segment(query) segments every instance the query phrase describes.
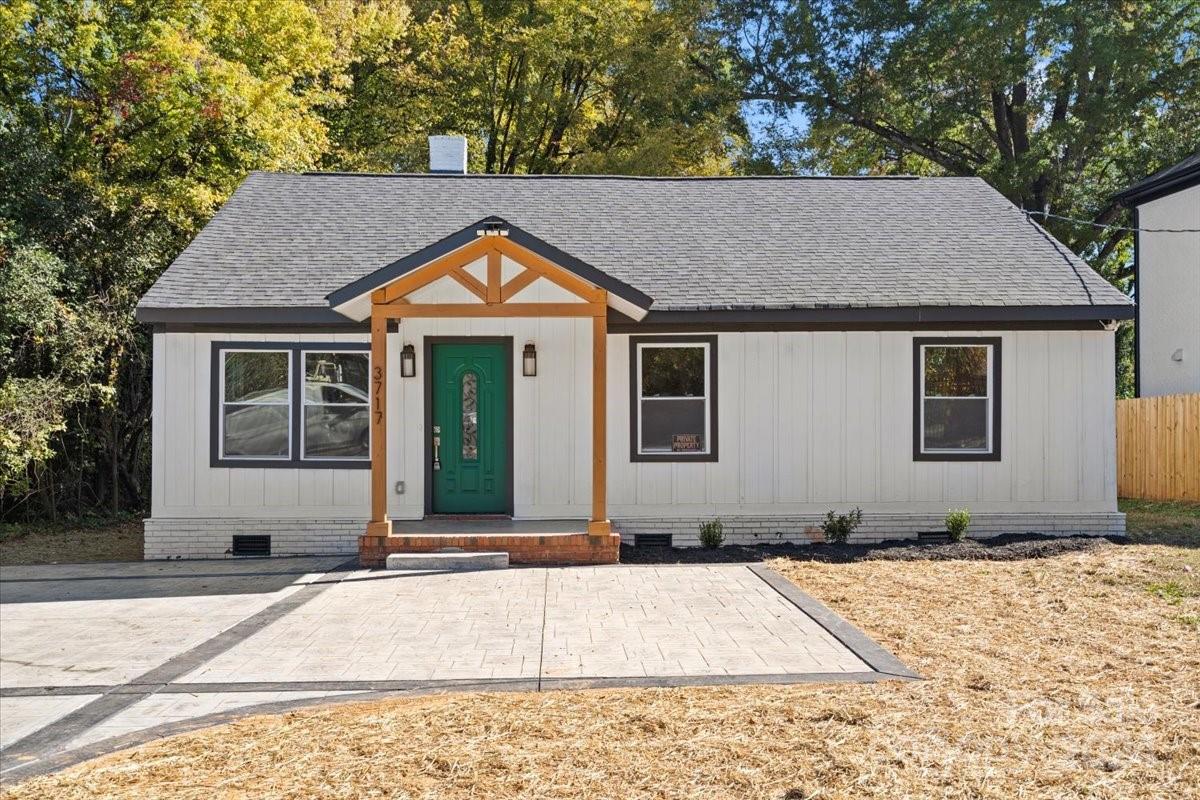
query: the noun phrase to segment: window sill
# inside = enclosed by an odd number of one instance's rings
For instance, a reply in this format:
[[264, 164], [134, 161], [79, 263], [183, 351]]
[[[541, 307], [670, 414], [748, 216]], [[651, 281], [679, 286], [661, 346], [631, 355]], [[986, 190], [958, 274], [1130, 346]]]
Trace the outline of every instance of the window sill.
[[210, 460], [210, 468], [223, 468], [254, 469], [262, 468], [271, 469], [369, 469], [371, 465], [370, 460], [339, 460], [335, 459], [321, 460], [276, 459], [215, 458]]
[[949, 452], [938, 452], [934, 453], [913, 453], [913, 461], [946, 462], [996, 462], [1001, 461], [1001, 455], [997, 452], [990, 453], [968, 452], [961, 453]]
[[658, 462], [662, 463], [713, 462], [718, 462], [717, 453], [707, 453], [631, 453], [631, 462]]

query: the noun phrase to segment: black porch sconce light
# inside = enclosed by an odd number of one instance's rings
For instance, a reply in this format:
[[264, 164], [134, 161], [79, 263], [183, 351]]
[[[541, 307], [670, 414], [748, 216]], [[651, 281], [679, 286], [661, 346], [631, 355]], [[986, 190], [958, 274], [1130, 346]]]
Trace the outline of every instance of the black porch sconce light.
[[401, 376], [405, 378], [410, 378], [415, 376], [416, 372], [415, 348], [411, 343], [403, 346], [400, 357]]
[[537, 374], [537, 355], [535, 347], [533, 343], [527, 343], [524, 347], [522, 357], [522, 374], [526, 377], [535, 377]]

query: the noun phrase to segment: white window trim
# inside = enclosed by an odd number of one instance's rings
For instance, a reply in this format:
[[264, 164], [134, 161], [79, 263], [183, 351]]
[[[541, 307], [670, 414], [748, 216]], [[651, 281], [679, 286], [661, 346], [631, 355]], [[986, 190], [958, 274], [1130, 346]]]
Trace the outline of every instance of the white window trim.
[[328, 406], [364, 408], [368, 411], [368, 423], [370, 419], [370, 398], [364, 403], [308, 403], [306, 381], [307, 372], [306, 357], [308, 353], [352, 354], [362, 355], [367, 358], [367, 376], [371, 375], [370, 351], [355, 349], [320, 348], [308, 349], [301, 348], [299, 352], [300, 386], [300, 460], [312, 462], [333, 461], [352, 461], [369, 462], [374, 425], [368, 424], [368, 454], [364, 456], [309, 456], [306, 452], [307, 415], [304, 410], [310, 406]]
[[[995, 451], [995, 444], [993, 428], [995, 395], [993, 361], [995, 353], [994, 345], [982, 342], [969, 344], [920, 344], [920, 395], [919, 399], [920, 439], [920, 453], [925, 454], [955, 454], [992, 455]], [[987, 446], [983, 448], [927, 448], [925, 444], [925, 400], [977, 400], [986, 399]], [[928, 348], [985, 348], [987, 353], [986, 369], [987, 392], [986, 397], [970, 396], [947, 397], [926, 395], [925, 368], [925, 353]]]
[[[249, 348], [231, 347], [219, 349], [220, 381], [218, 399], [218, 445], [220, 458], [230, 460], [265, 461], [291, 461], [294, 444], [292, 437], [293, 423], [293, 375], [291, 349]], [[225, 453], [224, 425], [225, 421], [225, 407], [230, 404], [237, 406], [287, 406], [287, 422], [288, 450], [286, 455], [261, 456], [249, 455], [229, 455]], [[287, 359], [287, 371], [288, 379], [285, 403], [232, 402], [226, 401], [226, 356], [232, 353], [283, 353]]]
[[[636, 347], [637, 361], [636, 377], [637, 381], [636, 393], [637, 407], [637, 455], [662, 456], [660, 455], [692, 456], [710, 455], [712, 443], [710, 439], [712, 406], [711, 399], [711, 343], [682, 340], [678, 342], [638, 342]], [[673, 400], [700, 400], [704, 401], [705, 414], [704, 421], [704, 449], [682, 453], [670, 450], [645, 449], [643, 445], [642, 426], [643, 417], [642, 408], [642, 401]], [[703, 350], [704, 376], [704, 395], [700, 397], [692, 396], [670, 397], [644, 397], [642, 393], [643, 389], [643, 371], [642, 352], [647, 348], [670, 349], [697, 348]]]

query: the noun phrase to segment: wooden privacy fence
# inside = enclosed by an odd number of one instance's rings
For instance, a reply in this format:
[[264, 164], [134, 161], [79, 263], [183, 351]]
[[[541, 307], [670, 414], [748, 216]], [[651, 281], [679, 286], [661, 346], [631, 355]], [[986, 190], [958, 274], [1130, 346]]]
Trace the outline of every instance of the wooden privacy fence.
[[1179, 500], [1200, 501], [1200, 393], [1117, 400], [1118, 493], [1122, 497], [1161, 500]]

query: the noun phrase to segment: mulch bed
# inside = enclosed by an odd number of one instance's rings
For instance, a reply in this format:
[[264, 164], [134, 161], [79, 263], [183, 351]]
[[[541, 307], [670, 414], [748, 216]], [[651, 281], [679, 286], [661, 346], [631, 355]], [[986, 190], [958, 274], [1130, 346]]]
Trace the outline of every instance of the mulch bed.
[[1082, 536], [1058, 537], [1032, 533], [1028, 534], [1013, 534], [954, 543], [915, 543], [911, 539], [877, 544], [804, 544], [778, 543], [749, 546], [733, 545], [713, 549], [695, 548], [638, 547], [621, 544], [620, 561], [626, 564], [709, 564], [755, 562], [778, 558], [825, 563], [849, 563], [878, 560], [897, 561], [946, 561], [950, 560], [1007, 561], [1053, 557], [1065, 553], [1089, 551], [1113, 542], [1124, 543], [1125, 539]]

